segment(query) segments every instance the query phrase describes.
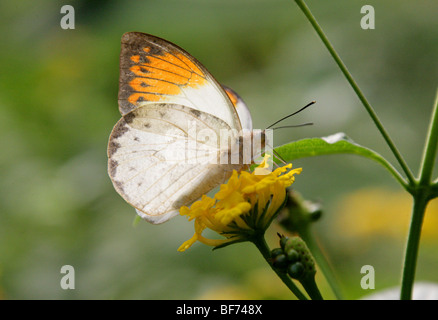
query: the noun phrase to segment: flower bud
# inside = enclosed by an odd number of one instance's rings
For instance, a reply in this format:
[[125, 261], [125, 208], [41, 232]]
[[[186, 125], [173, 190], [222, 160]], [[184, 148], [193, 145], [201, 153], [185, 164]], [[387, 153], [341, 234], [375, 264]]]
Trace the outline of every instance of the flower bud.
[[287, 258], [289, 262], [296, 262], [300, 260], [300, 255], [295, 249], [291, 248], [289, 250], [285, 252]]
[[289, 262], [288, 261], [286, 255], [282, 253], [282, 254], [277, 255], [273, 260], [273, 266], [278, 269], [283, 270], [287, 268]]
[[290, 232], [299, 233], [306, 229], [314, 222], [320, 219], [322, 213], [322, 209], [320, 203], [305, 200], [297, 191], [291, 190], [288, 193], [288, 201], [284, 209], [279, 213], [278, 220], [282, 226], [284, 228]]
[[296, 262], [294, 263], [289, 265], [287, 269], [287, 272], [290, 276], [291, 277], [295, 279], [300, 279], [302, 276], [305, 270], [305, 269], [304, 265], [300, 262]]
[[[286, 258], [289, 260], [288, 272], [290, 276], [296, 279], [302, 279], [311, 276], [313, 277], [315, 275], [316, 271], [314, 260], [307, 246], [303, 240], [299, 236], [295, 236], [287, 239], [285, 243], [284, 250]], [[302, 268], [302, 272], [300, 271]]]
[[271, 256], [273, 259], [277, 257], [278, 255], [283, 254], [284, 254], [283, 249], [279, 248], [276, 248], [271, 251]]
[[285, 249], [285, 244], [286, 246], [287, 241], [289, 238], [283, 235], [278, 234], [280, 237], [280, 245], [283, 250]]

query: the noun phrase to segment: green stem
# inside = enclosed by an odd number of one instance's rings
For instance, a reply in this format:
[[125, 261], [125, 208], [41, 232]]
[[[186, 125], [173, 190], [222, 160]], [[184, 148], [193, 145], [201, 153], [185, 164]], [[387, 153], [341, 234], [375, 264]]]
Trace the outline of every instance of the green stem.
[[418, 198], [414, 198], [414, 201], [409, 232], [405, 253], [405, 257], [403, 270], [400, 296], [401, 300], [410, 300], [412, 297], [412, 292], [416, 269], [419, 246], [422, 224], [426, 207], [428, 202], [426, 197], [423, 196]]
[[273, 267], [272, 263], [270, 261], [270, 251], [268, 246], [265, 240], [263, 235], [253, 237], [252, 243], [253, 242], [272, 269], [283, 282], [299, 300], [308, 300], [307, 298], [299, 289], [287, 274], [280, 271]]
[[342, 296], [341, 291], [338, 285], [338, 282], [330, 265], [320, 247], [315, 240], [308, 226], [300, 229], [299, 234], [308, 247], [314, 258], [316, 263], [324, 275], [327, 281], [333, 292], [338, 300], [343, 300]]
[[438, 197], [438, 180], [435, 180], [431, 186], [431, 195], [430, 193], [431, 199]]
[[436, 196], [435, 186], [431, 184], [431, 179], [438, 146], [438, 92], [437, 95], [429, 128], [420, 171], [420, 175], [415, 194], [410, 226], [406, 248], [404, 264], [403, 268], [400, 298], [404, 300], [412, 298], [412, 292], [415, 275], [418, 253], [422, 225], [426, 208], [429, 200]]
[[378, 129], [405, 173], [411, 186], [415, 183], [415, 179], [413, 175], [402, 156], [395, 145], [379, 119], [373, 108], [367, 100], [343, 62], [335, 50], [312, 14], [303, 0], [294, 0], [303, 12], [311, 24], [335, 61], [350, 84]]
[[432, 114], [432, 116], [428, 131], [428, 136], [426, 142], [425, 148], [423, 154], [423, 159], [420, 171], [420, 175], [419, 182], [420, 186], [429, 186], [431, 183], [431, 179], [438, 146], [438, 90], [437, 93], [434, 104], [434, 108]]
[[316, 284], [314, 276], [310, 276], [300, 281], [304, 288], [311, 298], [313, 300], [324, 300]]

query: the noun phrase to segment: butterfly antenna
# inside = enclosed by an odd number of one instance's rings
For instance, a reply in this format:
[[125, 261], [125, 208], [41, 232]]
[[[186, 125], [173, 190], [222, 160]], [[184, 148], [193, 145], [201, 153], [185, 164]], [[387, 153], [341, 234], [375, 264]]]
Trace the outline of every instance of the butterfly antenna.
[[271, 129], [273, 130], [288, 128], [293, 128], [307, 126], [313, 125], [315, 123], [308, 122], [310, 123], [305, 123], [297, 125], [291, 125], [285, 126], [275, 127]]
[[316, 101], [313, 101], [309, 103], [308, 104], [297, 111], [277, 121], [266, 128], [267, 129], [271, 128], [271, 127], [280, 122], [304, 110], [310, 106], [316, 103]]

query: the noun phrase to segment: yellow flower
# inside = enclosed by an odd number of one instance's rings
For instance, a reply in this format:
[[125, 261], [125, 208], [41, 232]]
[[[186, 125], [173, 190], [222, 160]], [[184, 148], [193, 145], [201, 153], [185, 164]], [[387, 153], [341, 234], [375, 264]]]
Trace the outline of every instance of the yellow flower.
[[[407, 193], [389, 190], [382, 188], [367, 188], [352, 193], [343, 198], [339, 206], [338, 211], [337, 227], [341, 230], [343, 230], [342, 235], [350, 240], [355, 239], [363, 241], [369, 241], [378, 237], [392, 238], [401, 240], [405, 238], [408, 231], [412, 202], [411, 196]], [[438, 201], [431, 201], [427, 208], [422, 229], [422, 239], [426, 242], [435, 242], [438, 238], [437, 230], [438, 226]]]
[[[189, 221], [194, 219], [195, 231], [193, 237], [186, 241], [179, 247], [178, 251], [184, 251], [197, 241], [211, 246], [220, 247], [238, 242], [247, 241], [257, 232], [264, 232], [286, 200], [286, 190], [295, 180], [294, 175], [301, 172], [301, 168], [292, 170], [292, 164], [288, 164], [271, 172], [267, 165], [268, 155], [253, 172], [241, 172], [240, 176], [235, 170], [226, 184], [221, 185], [220, 189], [213, 198], [204, 195], [201, 200], [197, 201], [189, 208], [185, 206], [180, 208], [180, 214], [188, 217]], [[201, 233], [208, 228], [225, 237], [225, 239], [213, 239], [205, 238]]]

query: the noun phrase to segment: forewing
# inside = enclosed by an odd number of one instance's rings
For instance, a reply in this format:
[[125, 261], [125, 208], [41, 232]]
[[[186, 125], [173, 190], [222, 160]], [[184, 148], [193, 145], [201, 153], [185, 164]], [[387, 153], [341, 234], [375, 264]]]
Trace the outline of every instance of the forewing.
[[231, 128], [240, 130], [241, 126], [237, 113], [223, 89], [206, 69], [191, 55], [179, 47], [163, 39], [147, 34], [136, 32], [130, 32], [123, 35], [121, 43], [119, 91], [119, 110], [124, 115], [138, 107], [144, 102], [162, 102], [173, 103], [187, 106], [191, 108], [211, 114], [225, 121]]

